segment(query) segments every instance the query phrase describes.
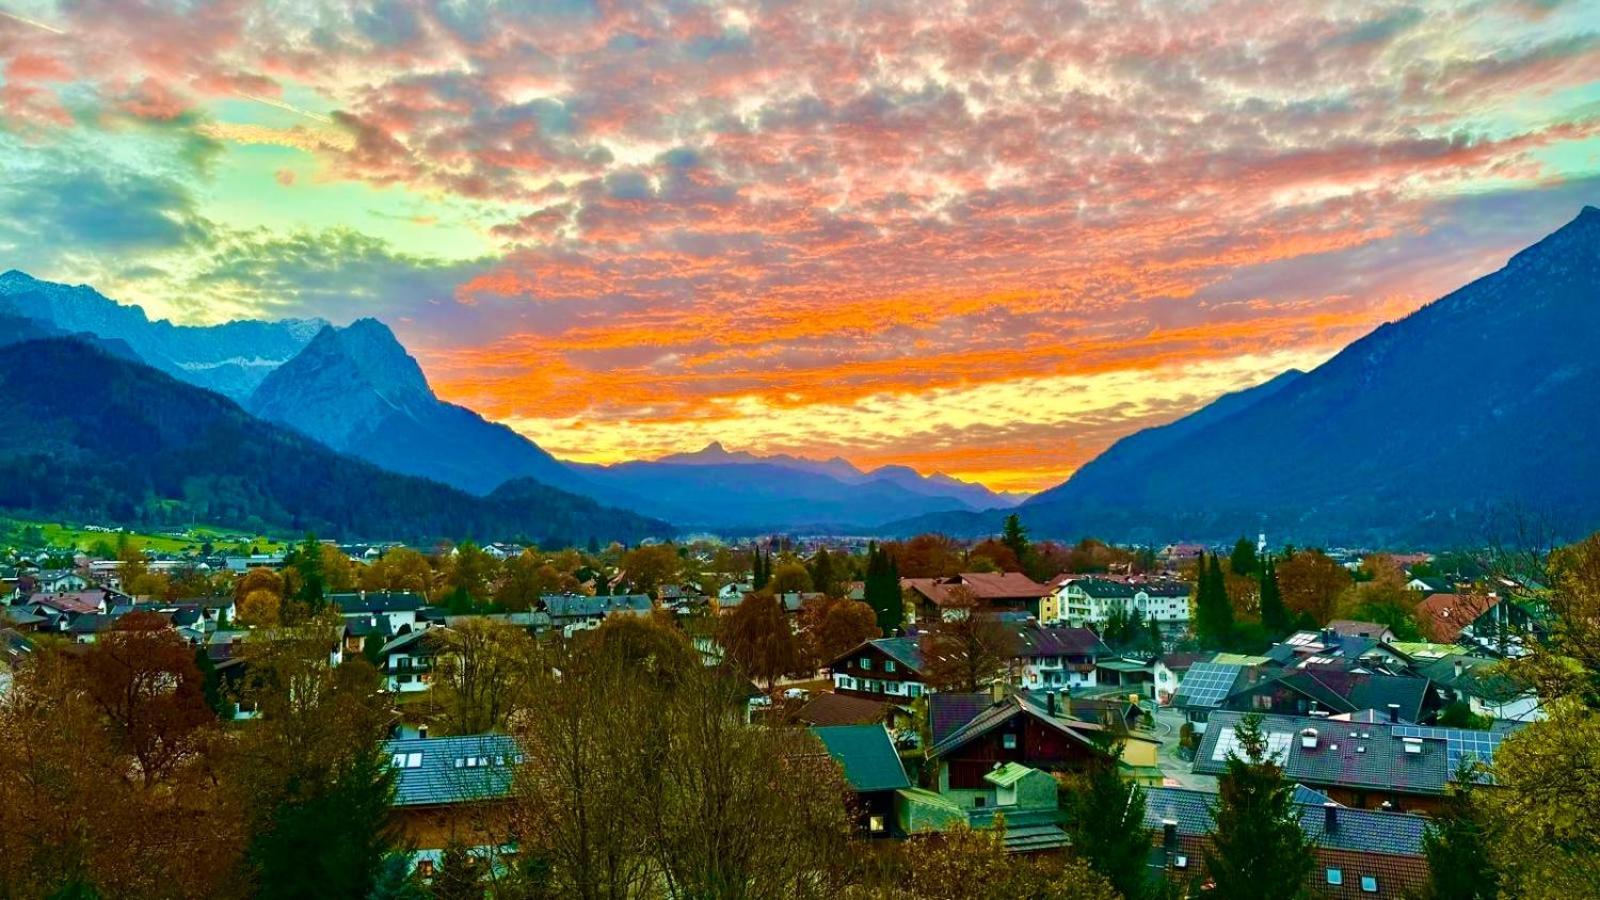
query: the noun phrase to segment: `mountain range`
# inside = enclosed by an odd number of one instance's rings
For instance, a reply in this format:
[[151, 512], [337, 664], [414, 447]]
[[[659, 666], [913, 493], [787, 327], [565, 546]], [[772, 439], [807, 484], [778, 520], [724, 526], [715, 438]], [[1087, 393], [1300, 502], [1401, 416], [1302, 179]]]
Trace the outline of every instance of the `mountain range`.
[[149, 319], [139, 307], [120, 305], [87, 287], [54, 284], [14, 271], [0, 275], [0, 316], [31, 324], [36, 336], [75, 334], [122, 341], [137, 358], [179, 379], [225, 395], [262, 419], [289, 427], [333, 449], [398, 473], [423, 477], [484, 496], [510, 481], [531, 478], [542, 484], [693, 529], [725, 531], [868, 530], [890, 509], [908, 515], [1005, 507], [1024, 499], [942, 475], [923, 476], [900, 465], [864, 471], [839, 458], [820, 461], [791, 456], [730, 453], [716, 443], [696, 453], [605, 466], [560, 461], [514, 430], [436, 397], [419, 365], [384, 323], [362, 318], [341, 329], [316, 318], [184, 327]]
[[0, 508], [38, 516], [159, 526], [203, 522], [282, 532], [314, 531], [323, 536], [406, 540], [421, 543], [443, 538], [524, 539], [552, 545], [671, 536], [671, 526], [524, 479], [509, 481], [484, 498], [430, 480], [397, 474], [337, 452], [292, 430], [250, 415], [230, 400], [76, 337], [38, 339], [10, 345], [0, 360], [0, 478]]
[[[1228, 539], [1263, 528], [1278, 537], [1305, 543], [1482, 543], [1504, 535], [1518, 518], [1570, 536], [1600, 528], [1600, 351], [1600, 210], [1587, 206], [1574, 221], [1513, 257], [1503, 268], [1366, 335], [1309, 373], [1289, 372], [1250, 390], [1231, 394], [1180, 420], [1124, 438], [1061, 484], [1028, 500], [1018, 511], [1036, 534], [1102, 537], [1115, 540]], [[885, 526], [890, 534], [936, 529], [963, 535], [996, 531], [1001, 515], [993, 513], [922, 516]]]

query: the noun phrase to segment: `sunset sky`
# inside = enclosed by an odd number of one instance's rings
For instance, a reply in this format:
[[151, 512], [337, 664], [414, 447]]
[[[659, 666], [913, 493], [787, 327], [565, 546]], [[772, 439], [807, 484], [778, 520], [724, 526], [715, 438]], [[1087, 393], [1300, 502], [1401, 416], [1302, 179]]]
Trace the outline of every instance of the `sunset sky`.
[[1019, 490], [1053, 485], [1116, 438], [1293, 367], [1312, 367], [1361, 334], [1499, 266], [1507, 256], [1600, 201], [1600, 1], [1495, 3], [981, 2], [379, 2], [364, 4], [0, 0], [0, 267], [80, 283], [179, 322], [311, 316], [384, 319], [417, 356], [440, 395], [514, 426], [560, 457], [603, 462], [691, 450], [717, 439], [732, 449], [846, 457], [862, 466], [897, 462]]

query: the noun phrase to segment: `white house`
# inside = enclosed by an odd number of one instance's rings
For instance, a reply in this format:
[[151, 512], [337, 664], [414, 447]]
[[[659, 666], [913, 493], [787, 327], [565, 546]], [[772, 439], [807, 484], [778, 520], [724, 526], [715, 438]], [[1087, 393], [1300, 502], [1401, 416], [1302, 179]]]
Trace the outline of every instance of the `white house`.
[[1127, 615], [1137, 612], [1143, 620], [1153, 619], [1162, 625], [1175, 627], [1186, 626], [1190, 617], [1190, 587], [1183, 582], [1170, 580], [1135, 583], [1089, 577], [1065, 580], [1055, 591], [1055, 621], [1077, 626], [1103, 624], [1116, 609]]

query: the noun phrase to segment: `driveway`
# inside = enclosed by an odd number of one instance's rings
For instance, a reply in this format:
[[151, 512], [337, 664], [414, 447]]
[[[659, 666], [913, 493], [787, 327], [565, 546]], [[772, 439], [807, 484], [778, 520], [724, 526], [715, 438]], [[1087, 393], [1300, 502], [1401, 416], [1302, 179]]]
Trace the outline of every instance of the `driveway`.
[[1175, 709], [1156, 707], [1155, 727], [1151, 735], [1162, 743], [1157, 757], [1166, 785], [1201, 790], [1213, 793], [1217, 791], [1217, 780], [1214, 776], [1192, 773], [1190, 763], [1178, 755], [1180, 729], [1184, 721], [1183, 713]]

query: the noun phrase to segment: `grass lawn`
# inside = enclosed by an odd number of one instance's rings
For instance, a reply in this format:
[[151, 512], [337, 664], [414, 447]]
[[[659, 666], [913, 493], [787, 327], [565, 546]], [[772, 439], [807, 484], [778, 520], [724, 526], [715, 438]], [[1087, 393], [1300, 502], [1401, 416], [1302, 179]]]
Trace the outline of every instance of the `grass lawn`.
[[[218, 548], [231, 548], [242, 541], [264, 553], [276, 552], [287, 547], [284, 542], [263, 536], [252, 536], [239, 532], [208, 526], [196, 526], [185, 530], [184, 535], [123, 532], [136, 547], [164, 552], [179, 552], [196, 549], [208, 539]], [[15, 534], [31, 525], [39, 527], [49, 545], [60, 547], [70, 546], [84, 551], [101, 541], [115, 547], [120, 533], [90, 530], [82, 526], [48, 522], [8, 519], [0, 521], [0, 533], [8, 531]]]

